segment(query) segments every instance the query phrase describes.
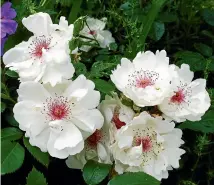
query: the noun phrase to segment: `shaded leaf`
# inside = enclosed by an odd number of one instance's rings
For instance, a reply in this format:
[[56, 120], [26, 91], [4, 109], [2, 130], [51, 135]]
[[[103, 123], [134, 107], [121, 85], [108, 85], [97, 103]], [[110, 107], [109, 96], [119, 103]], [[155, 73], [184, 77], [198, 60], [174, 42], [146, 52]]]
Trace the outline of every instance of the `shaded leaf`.
[[178, 126], [180, 127], [178, 128], [184, 129], [188, 129], [196, 131], [199, 131], [205, 133], [214, 133], [214, 110], [209, 110], [209, 111], [205, 113], [205, 114], [200, 121], [190, 122], [192, 121], [186, 121]]
[[19, 125], [19, 124], [15, 119], [13, 113], [8, 113], [10, 114], [6, 114], [5, 118], [8, 123], [12, 126], [18, 127]]
[[27, 184], [25, 185], [47, 185], [46, 179], [45, 179], [44, 175], [33, 167], [32, 171], [28, 174], [27, 180]]
[[12, 78], [18, 78], [19, 76], [17, 75], [19, 74], [14, 71], [8, 69], [5, 73], [6, 75]]
[[204, 19], [209, 25], [214, 26], [214, 10], [209, 9], [205, 9], [202, 11], [202, 15]]
[[108, 63], [99, 61], [94, 63], [93, 64], [91, 68], [90, 76], [98, 78], [98, 77], [109, 76], [111, 72], [111, 70], [117, 65], [114, 63]]
[[194, 46], [196, 49], [197, 50], [203, 55], [207, 57], [211, 57], [213, 52], [213, 49], [207, 45], [200, 43], [195, 43]]
[[6, 108], [6, 104], [3, 102], [1, 102], [1, 112], [5, 112], [4, 111]]
[[93, 161], [88, 161], [84, 167], [83, 170], [83, 177], [85, 181], [88, 185], [94, 185], [98, 184], [104, 180], [107, 176], [108, 175], [111, 168], [111, 165], [109, 164], [103, 164]]
[[1, 144], [1, 174], [3, 175], [9, 173], [11, 173], [15, 171], [21, 167], [23, 163], [25, 154], [24, 148], [18, 143], [17, 142], [3, 141]]
[[109, 181], [108, 185], [160, 185], [160, 181], [159, 181], [153, 177], [143, 172], [137, 172], [133, 173], [126, 173], [122, 175], [118, 176], [116, 176]]
[[34, 146], [32, 146], [29, 142], [29, 138], [28, 140], [25, 136], [23, 139], [23, 142], [24, 144], [27, 149], [36, 160], [45, 166], [48, 167], [49, 163], [49, 154], [47, 152], [45, 153], [41, 151], [38, 147]]
[[165, 31], [165, 28], [164, 23], [160, 22], [154, 22], [151, 29], [149, 36], [154, 40], [156, 41], [160, 40], [163, 35]]
[[197, 71], [204, 70], [206, 67], [206, 61], [205, 59], [200, 53], [188, 51], [180, 51], [175, 54], [175, 58], [177, 59], [177, 63], [175, 64], [179, 65], [184, 64], [182, 63], [188, 64], [190, 65], [190, 69], [193, 71]]
[[1, 141], [6, 141], [4, 140], [13, 141], [20, 139], [23, 135], [23, 133], [17, 128], [11, 127], [7, 127], [9, 128], [5, 128], [1, 130]]

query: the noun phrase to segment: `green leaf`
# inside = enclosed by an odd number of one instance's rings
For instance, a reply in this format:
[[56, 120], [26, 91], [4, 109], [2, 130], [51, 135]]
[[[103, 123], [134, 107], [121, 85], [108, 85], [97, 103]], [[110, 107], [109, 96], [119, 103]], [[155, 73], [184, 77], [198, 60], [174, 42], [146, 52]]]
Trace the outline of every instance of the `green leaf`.
[[104, 81], [106, 80], [98, 79], [93, 79], [93, 80], [95, 84], [96, 89], [101, 92], [107, 94], [111, 93], [110, 92], [115, 90], [115, 86], [110, 82]]
[[207, 23], [212, 26], [214, 26], [214, 10], [209, 9], [205, 9], [202, 11], [202, 15], [204, 19], [206, 22]]
[[197, 71], [204, 70], [206, 67], [206, 61], [205, 59], [200, 53], [188, 51], [180, 51], [175, 54], [175, 58], [178, 60], [176, 64], [179, 65], [184, 64], [182, 63], [189, 64], [192, 71]]
[[188, 129], [196, 131], [199, 131], [205, 133], [214, 133], [214, 110], [209, 110], [202, 118], [200, 121], [190, 122], [192, 121], [186, 121], [183, 123], [179, 125], [179, 128], [184, 129]]
[[213, 33], [207, 30], [203, 30], [201, 33], [206, 36], [212, 39], [214, 39], [214, 37]]
[[84, 64], [80, 62], [76, 63], [73, 63], [73, 64], [75, 68], [75, 72], [78, 77], [80, 74], [82, 74], [86, 75], [87, 71], [87, 69], [85, 65], [86, 64]]
[[2, 92], [8, 91], [7, 90], [6, 85], [5, 84], [1, 82], [1, 88]]
[[98, 77], [109, 76], [111, 72], [111, 71], [116, 65], [116, 63], [108, 63], [100, 61], [93, 63], [93, 64], [91, 68], [90, 76], [98, 78]]
[[111, 50], [116, 51], [118, 47], [119, 46], [115, 43], [112, 43], [109, 45], [110, 49]]
[[211, 101], [211, 108], [214, 108], [214, 88], [210, 88], [212, 89], [208, 89], [208, 91]]
[[47, 185], [46, 179], [45, 179], [44, 175], [33, 167], [32, 171], [28, 174], [27, 180], [27, 184], [25, 185]]
[[103, 164], [93, 161], [88, 161], [84, 167], [83, 170], [83, 177], [85, 181], [88, 185], [94, 185], [98, 184], [104, 180], [107, 176], [108, 175], [111, 168], [111, 165], [109, 164]]
[[1, 144], [1, 174], [3, 175], [9, 173], [11, 173], [15, 171], [21, 167], [23, 163], [25, 154], [24, 148], [18, 143], [17, 142], [3, 141]]
[[9, 124], [10, 125], [16, 127], [20, 126], [19, 125], [19, 124], [15, 119], [13, 113], [8, 113], [10, 114], [6, 114], [5, 118], [6, 120]]
[[29, 142], [29, 138], [28, 140], [25, 136], [23, 139], [23, 142], [24, 144], [27, 149], [36, 160], [45, 166], [48, 167], [49, 163], [49, 154], [47, 152], [45, 153], [41, 151], [38, 147], [32, 146]]
[[79, 45], [79, 40], [76, 38], [73, 38], [69, 43], [69, 47], [71, 52], [72, 51], [78, 47]]
[[5, 112], [4, 111], [6, 108], [6, 104], [3, 102], [1, 102], [1, 112]]
[[69, 24], [74, 23], [75, 19], [76, 20], [81, 9], [82, 0], [77, 0], [79, 1], [75, 1], [72, 6], [68, 19], [68, 22]]
[[213, 53], [213, 49], [207, 45], [200, 43], [195, 43], [194, 46], [196, 49], [197, 50], [203, 55], [207, 57], [211, 57]]
[[20, 139], [23, 135], [23, 133], [17, 128], [11, 127], [7, 127], [9, 128], [5, 128], [1, 130], [1, 141], [6, 141], [4, 140], [10, 141], [14, 141]]
[[112, 179], [109, 181], [108, 185], [160, 185], [160, 181], [159, 181], [153, 177], [143, 172], [136, 172], [134, 173], [126, 173], [122, 175], [118, 176], [116, 176]]
[[19, 74], [14, 71], [8, 69], [5, 73], [6, 75], [12, 78], [18, 78], [19, 76], [17, 75]]
[[158, 22], [154, 22], [151, 29], [149, 36], [154, 40], [156, 41], [160, 40], [163, 35], [165, 31], [165, 28], [164, 23]]
[[81, 16], [83, 17], [79, 17], [74, 23], [73, 35], [75, 36], [79, 35], [79, 32], [83, 29], [85, 20], [86, 20], [86, 16]]

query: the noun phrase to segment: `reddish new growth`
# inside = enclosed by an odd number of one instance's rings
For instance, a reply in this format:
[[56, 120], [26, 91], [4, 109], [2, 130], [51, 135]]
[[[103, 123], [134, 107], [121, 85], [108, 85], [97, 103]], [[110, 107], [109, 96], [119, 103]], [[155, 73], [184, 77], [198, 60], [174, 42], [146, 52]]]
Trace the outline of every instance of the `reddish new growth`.
[[126, 125], [125, 122], [120, 121], [119, 116], [118, 114], [114, 114], [113, 119], [112, 117], [112, 121], [115, 125], [117, 129], [119, 129], [123, 126]]
[[142, 151], [145, 152], [149, 152], [152, 148], [152, 143], [151, 139], [147, 136], [145, 137], [140, 138], [140, 137], [136, 139], [136, 146], [140, 146], [142, 143]]
[[100, 130], [96, 130], [87, 140], [88, 145], [91, 147], [96, 147], [99, 141], [101, 140], [102, 136], [101, 131]]
[[185, 97], [184, 92], [183, 94], [183, 90], [180, 90], [176, 92], [174, 96], [171, 97], [171, 102], [180, 104], [181, 103], [184, 101]]
[[29, 48], [30, 48], [30, 54], [34, 56], [32, 57], [40, 58], [42, 57], [43, 51], [42, 51], [43, 49], [48, 50], [49, 48], [50, 42], [51, 44], [51, 39], [49, 38], [44, 37], [46, 36], [39, 36], [41, 37], [36, 37], [36, 39], [32, 41], [32, 43]]
[[141, 88], [145, 88], [145, 87], [153, 85], [153, 83], [151, 79], [149, 78], [145, 78], [147, 77], [143, 78], [144, 79], [141, 78], [136, 80], [136, 87]]
[[91, 35], [95, 35], [96, 33], [96, 31], [92, 30], [90, 30], [89, 33]]

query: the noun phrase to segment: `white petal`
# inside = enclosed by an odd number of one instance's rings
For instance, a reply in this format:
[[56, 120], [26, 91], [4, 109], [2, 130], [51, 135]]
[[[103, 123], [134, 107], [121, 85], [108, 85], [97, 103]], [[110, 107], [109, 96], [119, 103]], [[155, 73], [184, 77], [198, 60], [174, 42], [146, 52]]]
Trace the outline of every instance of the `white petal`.
[[44, 103], [47, 98], [51, 96], [50, 95], [43, 86], [43, 85], [37, 82], [33, 82], [32, 81], [28, 82], [25, 82], [21, 83], [18, 90], [17, 91], [19, 96], [19, 100], [29, 101], [33, 101], [39, 103]]
[[50, 14], [40, 12], [35, 14], [28, 16], [30, 17], [24, 18], [23, 18], [22, 22], [25, 27], [30, 31], [36, 35], [40, 36], [41, 35], [49, 35], [51, 33], [51, 29], [52, 21], [49, 15]]
[[23, 42], [19, 44], [7, 51], [3, 56], [3, 61], [7, 68], [7, 66], [12, 66], [12, 63], [18, 63], [23, 61], [24, 60], [24, 56], [23, 58], [25, 52], [26, 52], [28, 45], [28, 43], [27, 42]]
[[41, 112], [42, 109], [36, 107], [34, 103], [29, 101], [26, 101], [22, 102], [16, 103], [13, 109], [14, 115], [14, 117], [19, 124], [20, 129], [28, 132], [30, 135], [35, 136], [41, 133], [48, 125], [47, 125], [45, 117]]
[[133, 137], [131, 136], [122, 136], [119, 138], [118, 145], [120, 149], [125, 149], [131, 147], [133, 141]]
[[84, 112], [80, 112], [74, 115], [73, 116], [73, 123], [78, 127], [83, 130], [87, 132], [93, 133], [96, 129], [100, 129], [103, 125], [104, 121], [104, 119], [102, 115], [99, 110], [95, 109], [91, 110], [85, 110]]

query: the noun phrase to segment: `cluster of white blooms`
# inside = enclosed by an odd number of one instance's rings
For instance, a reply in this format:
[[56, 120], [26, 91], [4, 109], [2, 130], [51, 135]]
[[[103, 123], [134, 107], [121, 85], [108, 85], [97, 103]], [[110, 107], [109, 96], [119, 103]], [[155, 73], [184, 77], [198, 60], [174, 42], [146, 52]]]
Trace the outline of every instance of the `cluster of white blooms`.
[[[72, 39], [74, 26], [68, 24], [64, 17], [60, 18], [59, 24], [53, 24], [49, 15], [45, 13], [37, 13], [23, 19], [23, 25], [34, 34], [27, 42], [23, 42], [6, 52], [2, 59], [5, 65], [19, 74], [21, 83], [18, 91], [18, 100], [13, 109], [15, 118], [18, 122], [21, 130], [25, 131], [25, 136], [29, 138], [30, 144], [38, 147], [44, 152], [48, 152], [51, 156], [63, 159], [68, 158], [65, 163], [71, 168], [82, 169], [88, 160], [93, 160], [103, 163], [115, 165], [115, 171], [119, 174], [126, 172], [145, 172], [160, 180], [168, 177], [168, 170], [179, 167], [179, 158], [186, 152], [179, 147], [184, 143], [182, 139], [182, 131], [175, 127], [175, 123], [187, 120], [194, 121], [200, 120], [210, 105], [210, 99], [205, 87], [207, 82], [203, 79], [193, 80], [193, 74], [190, 70], [188, 65], [184, 64], [179, 68], [174, 65], [170, 65], [165, 51], [159, 51], [155, 54], [149, 51], [145, 52], [139, 52], [132, 62], [125, 57], [110, 76], [117, 89], [137, 106], [139, 111], [135, 111], [132, 107], [124, 105], [116, 93], [112, 93], [112, 96], [107, 96], [100, 104], [100, 92], [96, 91], [94, 83], [83, 75], [79, 75], [75, 80], [71, 80], [74, 74], [75, 70], [71, 62], [69, 45], [69, 41]], [[87, 18], [84, 27], [79, 34], [83, 36], [84, 41], [97, 42], [101, 48], [105, 48], [115, 41], [110, 32], [104, 29], [106, 21], [91, 18]], [[145, 111], [146, 105], [159, 110], [157, 114], [153, 114], [149, 111]], [[92, 46], [81, 46], [81, 50], [88, 51]]]

